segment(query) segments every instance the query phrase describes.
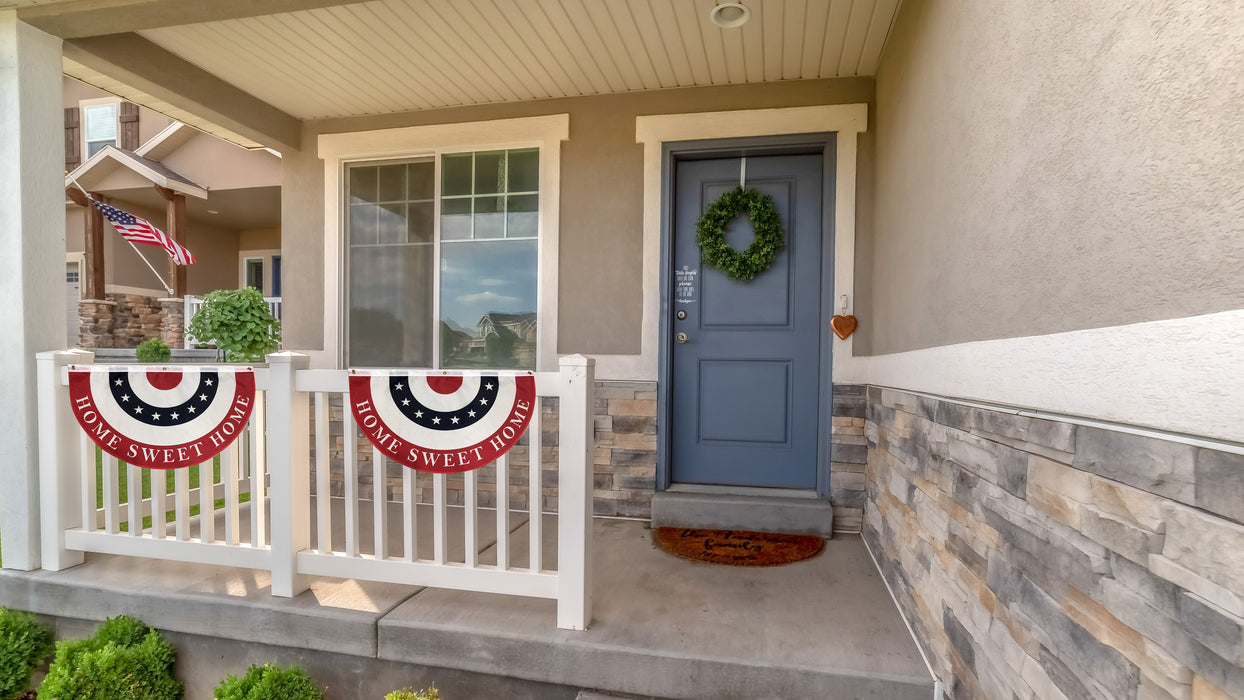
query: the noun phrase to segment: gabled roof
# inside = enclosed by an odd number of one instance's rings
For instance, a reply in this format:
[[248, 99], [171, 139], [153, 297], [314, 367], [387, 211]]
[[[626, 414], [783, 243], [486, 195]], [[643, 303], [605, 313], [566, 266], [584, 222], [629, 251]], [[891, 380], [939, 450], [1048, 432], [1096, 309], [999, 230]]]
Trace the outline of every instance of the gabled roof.
[[[75, 181], [79, 181], [95, 173], [101, 173], [118, 166], [125, 167], [156, 185], [190, 196], [202, 199], [207, 199], [208, 190], [189, 179], [158, 162], [147, 158], [137, 153], [110, 146], [105, 147], [85, 161], [66, 176], [65, 183], [66, 187], [73, 187]], [[149, 144], [157, 140], [152, 138]]]

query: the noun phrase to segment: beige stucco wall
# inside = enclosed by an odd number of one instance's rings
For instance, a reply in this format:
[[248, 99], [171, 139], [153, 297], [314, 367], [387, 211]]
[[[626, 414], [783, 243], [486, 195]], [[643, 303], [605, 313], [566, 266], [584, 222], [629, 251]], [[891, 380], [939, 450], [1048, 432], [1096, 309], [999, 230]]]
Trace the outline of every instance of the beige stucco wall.
[[[564, 113], [570, 114], [570, 137], [561, 151], [561, 183], [558, 353], [639, 354], [642, 289], [642, 147], [635, 142], [635, 116], [643, 115], [828, 104], [872, 102], [872, 79], [844, 79], [678, 89], [318, 121], [304, 125], [303, 143], [313, 151], [318, 134]], [[287, 318], [284, 327], [287, 348], [323, 349], [323, 164], [312, 152], [284, 153], [282, 220]], [[870, 134], [861, 138], [861, 158], [871, 157]]]
[[[67, 108], [72, 107], [78, 107], [81, 100], [109, 97], [113, 97], [112, 94], [81, 82], [67, 76], [63, 76], [63, 106]], [[144, 143], [173, 122], [170, 118], [158, 112], [139, 106], [139, 144]]]
[[281, 228], [267, 228], [265, 229], [247, 229], [239, 232], [239, 250], [244, 251], [277, 250], [281, 249]]
[[251, 151], [204, 133], [199, 133], [162, 160], [163, 164], [196, 183], [212, 190], [219, 190], [274, 186], [281, 183], [281, 162], [279, 157], [263, 150]]
[[977, 340], [1034, 335], [1196, 315], [1244, 307], [1244, 26], [1237, 3], [1214, 0], [1153, 0], [1119, 4], [1087, 0], [966, 3], [953, 0], [909, 0], [892, 31], [876, 82], [876, 187], [871, 305], [860, 327], [878, 354]]

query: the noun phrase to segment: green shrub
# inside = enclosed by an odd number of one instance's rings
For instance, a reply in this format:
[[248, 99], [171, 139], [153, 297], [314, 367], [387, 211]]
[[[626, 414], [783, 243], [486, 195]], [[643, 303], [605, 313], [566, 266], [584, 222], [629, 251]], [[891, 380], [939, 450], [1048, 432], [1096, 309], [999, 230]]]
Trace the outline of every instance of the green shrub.
[[138, 362], [143, 363], [166, 363], [170, 361], [172, 356], [171, 350], [163, 341], [158, 338], [151, 338], [138, 345], [136, 352]]
[[230, 362], [261, 362], [265, 354], [274, 350], [279, 346], [281, 325], [273, 316], [261, 293], [253, 287], [241, 290], [216, 290], [204, 296], [202, 306], [190, 321], [187, 331], [200, 343], [214, 342], [219, 351], [224, 353], [224, 360]]
[[0, 700], [10, 700], [27, 690], [35, 669], [51, 655], [53, 647], [51, 633], [29, 613], [0, 608]]
[[438, 690], [433, 686], [425, 690], [416, 691], [411, 688], [404, 688], [400, 690], [391, 692], [385, 696], [385, 700], [440, 700], [440, 696]]
[[182, 700], [184, 688], [171, 672], [177, 656], [173, 646], [145, 624], [132, 618], [122, 616], [107, 620], [92, 638], [57, 642], [54, 660], [37, 696], [43, 700]]
[[302, 668], [295, 666], [284, 669], [266, 664], [262, 667], [252, 665], [241, 679], [230, 674], [217, 686], [214, 692], [215, 700], [319, 700], [323, 697], [321, 690]]

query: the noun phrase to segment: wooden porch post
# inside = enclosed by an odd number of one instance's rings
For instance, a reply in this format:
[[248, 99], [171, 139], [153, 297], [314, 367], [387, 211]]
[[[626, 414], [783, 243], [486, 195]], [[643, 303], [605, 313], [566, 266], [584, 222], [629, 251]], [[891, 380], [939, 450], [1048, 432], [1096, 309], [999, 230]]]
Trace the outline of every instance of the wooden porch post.
[[[85, 208], [84, 245], [84, 255], [85, 265], [81, 275], [81, 298], [103, 300], [105, 292], [105, 276], [103, 235], [104, 227], [102, 212], [90, 205], [86, 197], [76, 188], [71, 187], [66, 190], [67, 196], [76, 204]], [[92, 192], [90, 196], [101, 202], [105, 201], [100, 193]]]
[[[182, 246], [186, 246], [186, 234], [185, 195], [157, 185], [156, 189], [163, 198], [167, 201], [165, 233], [177, 243]], [[170, 258], [169, 262], [170, 276], [174, 290], [173, 297], [178, 298], [184, 298], [186, 293], [186, 266], [179, 265]]]

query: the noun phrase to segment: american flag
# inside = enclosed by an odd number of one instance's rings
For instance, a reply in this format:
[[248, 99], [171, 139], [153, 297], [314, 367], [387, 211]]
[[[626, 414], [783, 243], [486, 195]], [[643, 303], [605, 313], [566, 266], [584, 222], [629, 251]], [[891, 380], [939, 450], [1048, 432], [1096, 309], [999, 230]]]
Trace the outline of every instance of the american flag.
[[103, 216], [115, 227], [122, 237], [134, 243], [162, 246], [176, 264], [183, 265], [195, 264], [196, 260], [189, 250], [179, 244], [146, 220], [91, 198], [90, 203], [102, 212]]

